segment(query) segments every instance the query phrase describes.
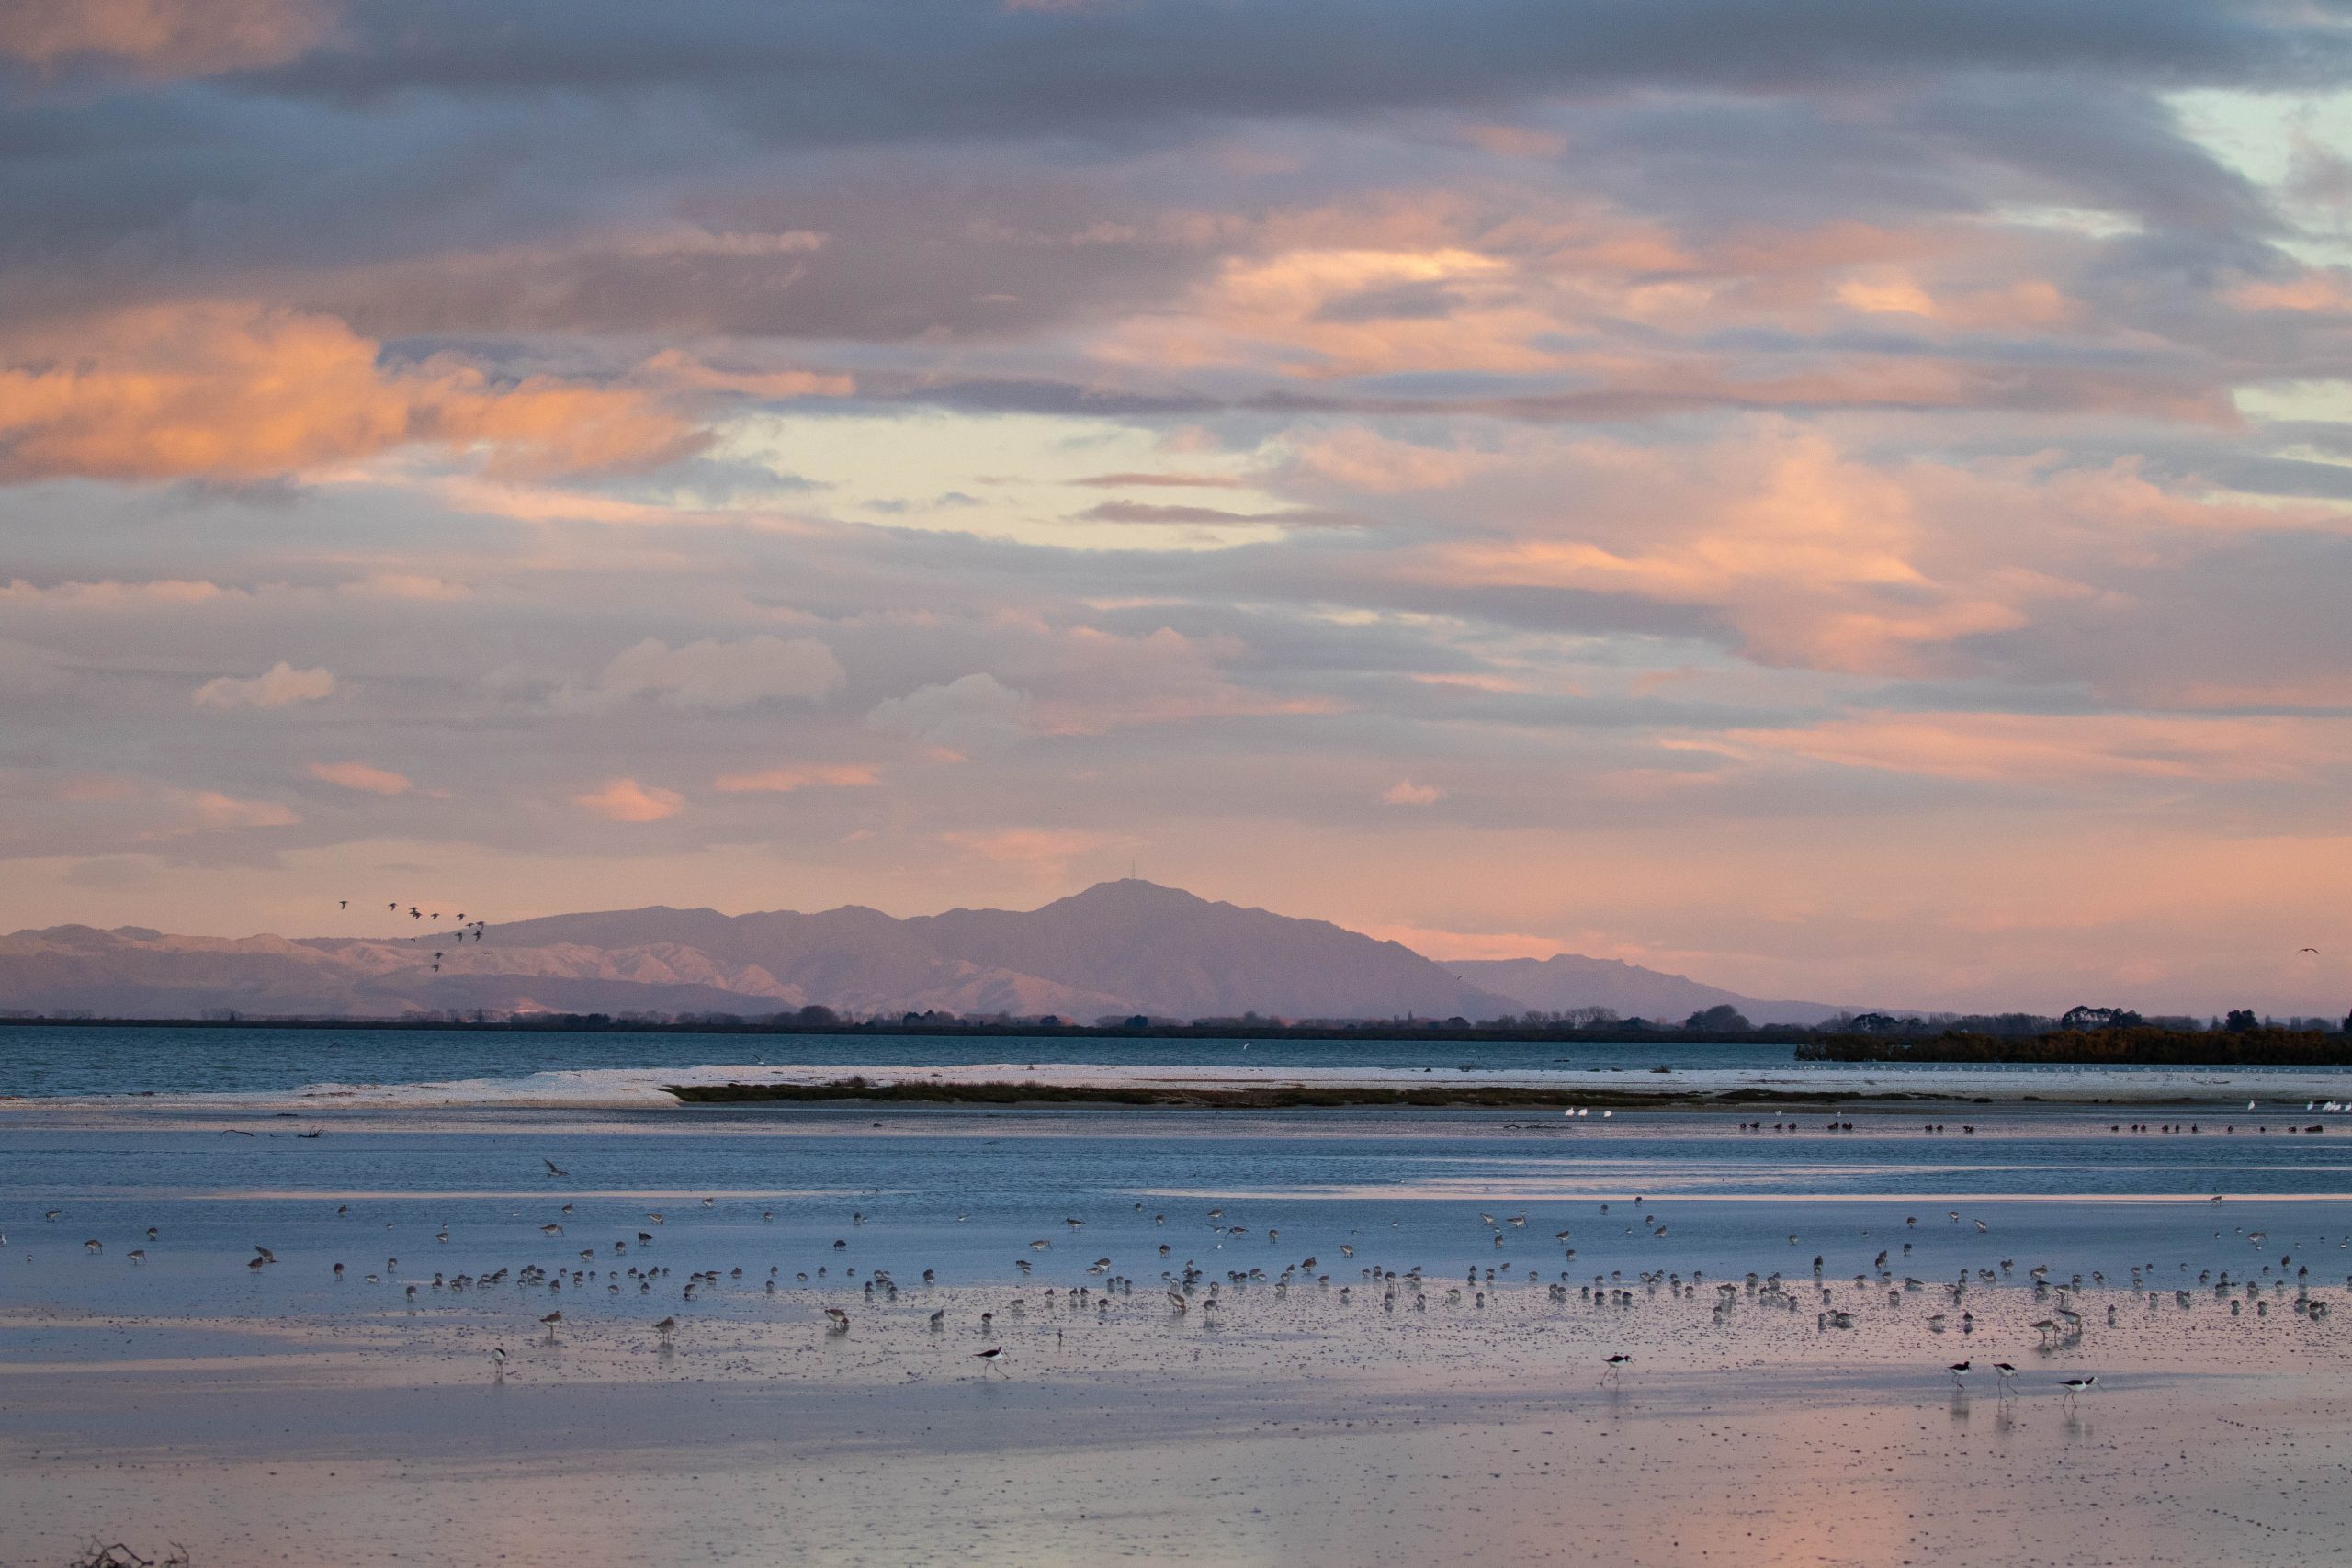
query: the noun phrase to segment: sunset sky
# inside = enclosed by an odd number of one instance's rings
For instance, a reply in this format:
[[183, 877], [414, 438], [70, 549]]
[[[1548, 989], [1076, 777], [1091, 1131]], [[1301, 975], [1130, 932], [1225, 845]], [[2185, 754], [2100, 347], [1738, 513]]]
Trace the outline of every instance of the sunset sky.
[[1125, 874], [1396, 937], [1441, 957], [1589, 953], [1765, 995], [1894, 1005], [2345, 1012], [2352, 983], [2352, 5], [1893, 1], [693, 0], [35, 0], [0, 17], [0, 930], [76, 921], [221, 934], [361, 932], [393, 897], [501, 918], [652, 903], [753, 908], [1024, 906]]

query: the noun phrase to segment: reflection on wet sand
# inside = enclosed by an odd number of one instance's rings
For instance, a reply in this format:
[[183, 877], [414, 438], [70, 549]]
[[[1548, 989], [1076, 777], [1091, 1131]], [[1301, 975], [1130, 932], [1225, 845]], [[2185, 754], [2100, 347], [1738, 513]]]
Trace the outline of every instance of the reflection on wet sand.
[[[669, 1562], [1361, 1562], [2316, 1563], [2339, 1560], [2352, 1435], [2336, 1418], [2352, 1359], [2336, 1328], [2352, 1218], [2333, 1155], [2123, 1140], [2088, 1156], [2080, 1120], [1990, 1114], [1966, 1170], [1999, 1190], [1946, 1202], [1956, 1168], [1932, 1140], [1785, 1138], [1748, 1157], [1728, 1128], [1690, 1118], [1626, 1126], [1576, 1156], [1498, 1118], [1319, 1120], [1306, 1141], [1269, 1122], [896, 1115], [876, 1129], [827, 1115], [585, 1138], [563, 1124], [345, 1120], [327, 1140], [233, 1139], [163, 1118], [85, 1127], [0, 1122], [17, 1151], [40, 1150], [44, 1184], [0, 1189], [0, 1508], [7, 1562], [63, 1562], [87, 1537], [189, 1543], [200, 1562], [626, 1564]], [[559, 1174], [526, 1181], [562, 1135]]]

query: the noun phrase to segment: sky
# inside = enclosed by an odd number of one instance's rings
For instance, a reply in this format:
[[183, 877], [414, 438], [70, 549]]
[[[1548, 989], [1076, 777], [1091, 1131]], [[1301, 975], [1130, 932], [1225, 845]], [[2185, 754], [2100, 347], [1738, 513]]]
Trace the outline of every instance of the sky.
[[1397, 938], [1442, 958], [1588, 953], [1769, 996], [1910, 1007], [2344, 1012], [2352, 1003], [2352, 4], [1873, 0], [34, 0], [0, 15], [0, 929], [81, 922], [229, 935], [366, 933], [387, 901], [431, 900], [494, 919], [597, 908], [1025, 907], [1125, 874]]

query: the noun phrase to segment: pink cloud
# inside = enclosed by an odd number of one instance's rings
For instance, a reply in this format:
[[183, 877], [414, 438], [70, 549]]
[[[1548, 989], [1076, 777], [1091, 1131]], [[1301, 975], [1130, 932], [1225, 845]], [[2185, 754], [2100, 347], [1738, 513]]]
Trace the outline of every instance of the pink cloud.
[[311, 762], [306, 770], [311, 777], [354, 791], [384, 795], [399, 795], [413, 788], [413, 781], [400, 773], [357, 761]]
[[879, 775], [874, 768], [865, 765], [808, 764], [782, 766], [758, 771], [720, 774], [712, 786], [720, 793], [790, 793], [810, 787], [866, 787], [879, 784]]
[[171, 796], [201, 826], [208, 829], [266, 828], [297, 825], [301, 819], [292, 809], [277, 802], [239, 799], [216, 791], [175, 791]]
[[334, 694], [337, 683], [334, 675], [323, 667], [299, 671], [282, 660], [267, 671], [253, 678], [217, 677], [203, 683], [192, 694], [191, 700], [198, 706], [227, 709], [239, 707], [277, 708], [298, 703], [321, 700]]
[[1734, 728], [1724, 737], [1729, 746], [1793, 755], [1842, 766], [1994, 784], [2083, 784], [2103, 780], [2194, 781], [2303, 779], [2322, 769], [2352, 764], [2352, 732], [2336, 721], [2282, 717], [2066, 716], [1999, 713], [1883, 714], [1781, 729]]
[[661, 820], [675, 815], [684, 803], [682, 795], [665, 788], [643, 786], [633, 779], [624, 777], [610, 781], [599, 790], [572, 796], [572, 803], [590, 814], [617, 822], [646, 823]]
[[1951, 542], [1923, 504], [1914, 477], [1852, 460], [1817, 432], [1768, 423], [1695, 453], [1591, 440], [1558, 449], [1553, 465], [1576, 505], [1531, 514], [1507, 534], [1438, 547], [1433, 564], [1440, 575], [1480, 582], [1554, 585], [1719, 607], [1740, 630], [1751, 656], [1766, 662], [1837, 670], [1901, 671], [1918, 666], [1917, 649], [2022, 624], [2032, 586], [1949, 553]]
[[479, 457], [492, 472], [557, 472], [632, 466], [675, 456], [694, 444], [694, 432], [645, 394], [535, 377], [499, 386], [475, 368], [446, 356], [406, 367], [383, 365], [379, 346], [332, 316], [238, 303], [147, 306], [87, 322], [26, 334], [0, 349], [0, 479], [70, 477], [145, 479], [193, 477], [248, 479], [290, 477], [413, 446]]
[[337, 10], [328, 0], [21, 0], [0, 8], [0, 52], [48, 72], [89, 62], [148, 77], [200, 76], [278, 63], [300, 57], [330, 37]]

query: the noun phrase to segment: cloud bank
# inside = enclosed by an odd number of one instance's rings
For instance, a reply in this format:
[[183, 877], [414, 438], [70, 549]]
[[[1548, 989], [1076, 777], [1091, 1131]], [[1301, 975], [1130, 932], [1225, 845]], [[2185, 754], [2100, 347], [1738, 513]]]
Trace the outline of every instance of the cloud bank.
[[861, 901], [907, 913], [1055, 892], [1125, 870], [1351, 926], [1442, 932], [1460, 953], [1555, 944], [1767, 993], [1925, 1004], [2342, 1011], [2352, 976], [2292, 964], [2352, 871], [2338, 805], [2352, 771], [2352, 629], [2336, 601], [2352, 559], [2352, 264], [2346, 19], [2332, 6], [2102, 0], [2078, 6], [1656, 3], [907, 5], [484, 6], [450, 0], [105, 0], [0, 16], [0, 920], [311, 931], [355, 887], [504, 915], [652, 900], [741, 908]]

